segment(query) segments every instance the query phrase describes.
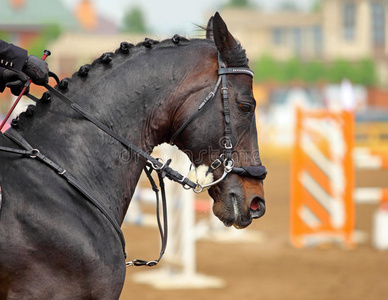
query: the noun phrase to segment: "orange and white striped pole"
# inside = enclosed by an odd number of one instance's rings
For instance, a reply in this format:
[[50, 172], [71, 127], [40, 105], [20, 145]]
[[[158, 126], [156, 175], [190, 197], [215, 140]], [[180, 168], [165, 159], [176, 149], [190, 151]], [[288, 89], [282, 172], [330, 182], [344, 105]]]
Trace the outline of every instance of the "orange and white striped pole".
[[292, 244], [297, 247], [304, 247], [333, 241], [342, 243], [351, 248], [353, 244], [352, 238], [354, 227], [354, 203], [353, 199], [354, 179], [354, 166], [352, 153], [354, 145], [354, 118], [352, 113], [347, 111], [334, 112], [326, 110], [306, 111], [299, 108], [297, 112], [296, 125], [296, 133], [291, 165], [291, 192], [290, 215], [290, 235]]
[[356, 168], [361, 169], [375, 169], [377, 170], [388, 169], [388, 153], [384, 152], [380, 152], [369, 148], [363, 147], [357, 147], [354, 152], [354, 156], [355, 164]]

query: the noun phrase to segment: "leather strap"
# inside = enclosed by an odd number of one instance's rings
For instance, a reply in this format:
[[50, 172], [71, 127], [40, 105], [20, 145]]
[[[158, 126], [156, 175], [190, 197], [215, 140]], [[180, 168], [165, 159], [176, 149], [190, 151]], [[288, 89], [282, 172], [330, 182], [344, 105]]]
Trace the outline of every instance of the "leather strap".
[[218, 73], [221, 80], [221, 92], [223, 104], [224, 122], [224, 151], [226, 160], [232, 161], [232, 150], [233, 146], [231, 136], [232, 131], [230, 125], [230, 118], [229, 99], [228, 92], [226, 75], [230, 73], [225, 72], [221, 72], [222, 74], [219, 72], [227, 69], [224, 61], [220, 57], [219, 53], [219, 66]]
[[248, 75], [252, 77], [254, 77], [254, 72], [248, 68], [237, 68], [239, 67], [233, 68], [229, 68], [223, 67], [218, 69], [218, 75], [235, 74], [244, 74]]
[[13, 149], [5, 147], [0, 147], [0, 151], [4, 151], [8, 152], [23, 155], [35, 159], [35, 158], [42, 162], [48, 166], [56, 172], [63, 177], [74, 187], [92, 204], [105, 216], [112, 225], [118, 235], [121, 242], [124, 255], [126, 258], [125, 245], [125, 240], [122, 232], [120, 227], [116, 221], [100, 201], [85, 187], [76, 179], [69, 174], [66, 170], [56, 163], [51, 160], [40, 152], [38, 149], [34, 149], [19, 133], [11, 127], [3, 134], [9, 138], [25, 150]]
[[[161, 248], [160, 253], [158, 259], [150, 261], [138, 259], [136, 259], [126, 263], [126, 267], [133, 266], [149, 266], [151, 267], [156, 265], [159, 263], [165, 252], [167, 244], [168, 231], [167, 210], [167, 204], [165, 191], [165, 187], [163, 179], [164, 179], [164, 174], [158, 171], [159, 185], [161, 190], [162, 202], [162, 208], [163, 226], [160, 219], [159, 196], [159, 190], [151, 174], [153, 170], [152, 166], [145, 167], [145, 172], [151, 184], [152, 189], [155, 193], [156, 197], [156, 213], [159, 231], [161, 239]], [[172, 161], [170, 160], [166, 163], [168, 164]]]
[[[56, 89], [47, 84], [43, 84], [47, 89], [79, 114], [118, 141], [126, 148], [135, 152], [150, 162], [151, 167], [144, 168], [147, 175], [156, 194], [157, 204], [157, 217], [159, 229], [162, 241], [161, 251], [158, 259], [153, 261], [134, 260], [125, 264], [128, 266], [132, 265], [139, 266], [143, 265], [152, 266], [156, 265], [160, 260], [164, 254], [167, 242], [167, 214], [165, 190], [163, 178], [166, 177], [183, 185], [195, 189], [197, 185], [176, 171], [169, 167], [170, 160], [165, 164], [154, 158], [119, 135], [93, 116], [84, 111], [81, 107]], [[114, 227], [122, 243], [123, 250], [125, 257], [125, 241], [120, 227], [104, 207], [83, 185], [57, 164], [46, 157], [38, 150], [32, 148], [18, 132], [10, 128], [5, 135], [11, 139], [25, 150], [14, 149], [5, 147], [0, 147], [0, 151], [4, 151], [27, 156], [31, 158], [36, 158], [44, 163], [54, 170], [60, 175], [67, 179], [68, 182], [80, 192], [96, 207], [101, 211]], [[226, 68], [225, 63], [219, 58], [218, 80], [215, 87], [203, 101], [199, 106], [196, 112], [190, 116], [173, 135], [170, 141], [171, 144], [175, 139], [192, 120], [197, 117], [208, 102], [213, 99], [221, 84], [221, 93], [223, 102], [225, 122], [225, 158], [232, 161], [232, 149], [229, 102], [226, 75], [229, 74], [245, 74], [253, 77], [254, 73], [249, 68]], [[267, 173], [264, 166], [256, 167], [233, 167], [231, 172], [242, 176], [247, 176], [260, 179], [264, 179]], [[161, 189], [162, 201], [163, 227], [160, 220], [159, 205], [159, 192], [155, 183], [151, 175], [153, 169], [157, 170]], [[210, 172], [219, 167], [222, 164], [213, 162]], [[31, 98], [35, 101], [38, 101], [33, 95]]]
[[93, 116], [86, 112], [77, 104], [60, 92], [54, 88], [47, 84], [43, 84], [47, 89], [61, 100], [70, 106], [74, 110], [92, 123], [115, 139], [128, 149], [132, 150], [144, 158], [152, 163], [152, 165], [158, 169], [163, 169], [166, 173], [166, 175], [169, 179], [192, 188], [196, 188], [196, 184], [185, 177], [178, 172], [174, 171], [171, 167], [166, 168], [161, 162], [154, 158], [144, 151], [131, 143], [119, 135], [97, 119]]
[[261, 180], [263, 180], [266, 178], [267, 172], [266, 168], [263, 166], [247, 166], [243, 167], [233, 167], [232, 171], [231, 172], [240, 176], [249, 177]]
[[212, 92], [209, 93], [209, 94], [203, 101], [199, 106], [195, 112], [191, 115], [189, 119], [187, 119], [173, 135], [170, 140], [170, 144], [173, 144], [174, 141], [179, 134], [193, 121], [193, 119], [197, 117], [202, 110], [205, 105], [211, 100], [213, 99], [219, 87], [221, 82], [221, 78], [219, 77], [215, 87]]

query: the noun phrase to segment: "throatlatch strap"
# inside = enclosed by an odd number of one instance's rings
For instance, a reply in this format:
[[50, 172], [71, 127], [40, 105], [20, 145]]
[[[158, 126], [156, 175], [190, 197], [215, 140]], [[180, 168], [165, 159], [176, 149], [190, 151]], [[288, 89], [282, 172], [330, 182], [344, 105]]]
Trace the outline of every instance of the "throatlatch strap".
[[173, 135], [170, 140], [170, 144], [174, 144], [173, 143], [176, 138], [192, 121], [195, 117], [197, 117], [202, 110], [208, 102], [214, 98], [215, 94], [216, 94], [221, 82], [221, 78], [219, 77], [215, 87], [212, 92], [209, 93], [209, 94], [203, 101], [199, 106], [195, 112], [190, 116], [190, 118], [185, 121], [181, 126]]

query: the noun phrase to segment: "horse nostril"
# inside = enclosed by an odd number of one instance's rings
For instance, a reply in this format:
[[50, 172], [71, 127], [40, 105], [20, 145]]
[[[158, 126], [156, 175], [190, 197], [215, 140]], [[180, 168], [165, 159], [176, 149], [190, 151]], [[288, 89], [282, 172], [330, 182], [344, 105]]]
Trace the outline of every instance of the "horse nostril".
[[252, 218], [259, 218], [264, 215], [265, 211], [265, 200], [259, 197], [254, 197], [251, 202], [250, 206], [250, 210]]
[[260, 204], [258, 198], [259, 197], [255, 197], [252, 201], [250, 205], [250, 209], [255, 211], [260, 209]]

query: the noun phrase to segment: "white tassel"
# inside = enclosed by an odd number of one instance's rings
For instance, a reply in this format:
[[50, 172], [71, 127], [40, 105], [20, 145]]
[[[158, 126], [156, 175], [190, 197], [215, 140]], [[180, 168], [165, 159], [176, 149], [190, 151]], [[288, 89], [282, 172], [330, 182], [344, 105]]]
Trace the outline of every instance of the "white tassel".
[[[190, 171], [187, 177], [190, 180], [195, 183], [197, 183], [201, 185], [201, 186], [209, 184], [213, 182], [214, 180], [213, 173], [209, 172], [211, 173], [206, 174], [206, 173], [208, 170], [208, 166], [204, 165], [200, 165], [200, 166], [191, 170]], [[208, 188], [204, 188], [203, 191], [208, 189], [211, 187], [206, 187]]]

